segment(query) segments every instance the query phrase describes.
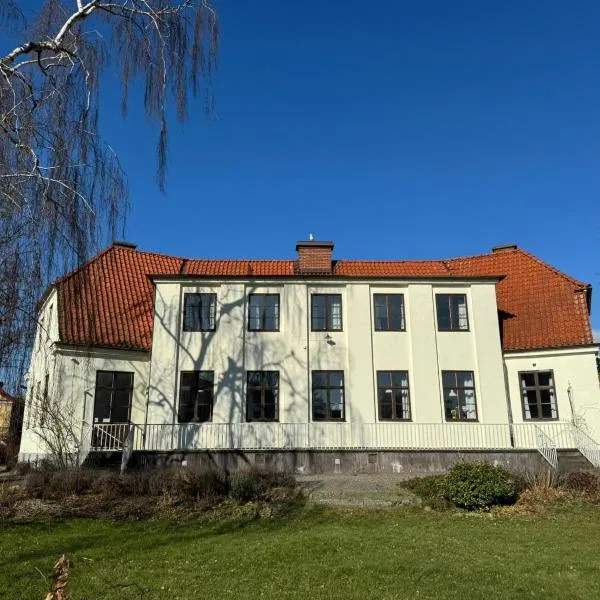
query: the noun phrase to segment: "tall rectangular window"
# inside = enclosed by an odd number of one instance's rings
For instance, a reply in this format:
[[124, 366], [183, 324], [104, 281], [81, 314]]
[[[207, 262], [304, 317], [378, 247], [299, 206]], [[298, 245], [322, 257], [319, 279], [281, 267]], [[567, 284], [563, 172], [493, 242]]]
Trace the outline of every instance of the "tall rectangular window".
[[279, 294], [249, 294], [248, 330], [253, 331], [279, 331], [280, 309], [280, 298]]
[[408, 375], [408, 371], [377, 371], [377, 382], [379, 413], [379, 420], [410, 420], [411, 416], [410, 411], [410, 399]]
[[436, 294], [436, 308], [437, 314], [438, 330], [443, 331], [468, 331], [469, 327], [466, 294]]
[[247, 421], [278, 421], [279, 417], [279, 371], [248, 371], [247, 376]]
[[404, 298], [402, 294], [374, 294], [374, 305], [375, 331], [405, 331]]
[[314, 421], [342, 421], [345, 419], [344, 400], [344, 371], [330, 371], [316, 370], [312, 372], [312, 416]]
[[341, 294], [312, 294], [311, 299], [311, 327], [312, 331], [342, 331], [342, 298]]
[[470, 421], [477, 420], [476, 396], [475, 392], [474, 375], [472, 371], [442, 371], [442, 378], [446, 421]]
[[132, 390], [133, 392], [133, 372], [125, 372], [97, 371], [94, 408], [94, 423], [125, 423], [129, 422], [130, 417]]
[[528, 372], [519, 372], [520, 387], [523, 407], [523, 416], [524, 420], [554, 420], [558, 419], [558, 414], [553, 371], [532, 371]]
[[182, 371], [180, 375], [180, 382], [178, 416], [178, 423], [203, 422], [211, 421], [212, 417], [214, 396], [214, 371]]
[[186, 293], [184, 296], [184, 308], [183, 331], [214, 331], [216, 324], [216, 293]]

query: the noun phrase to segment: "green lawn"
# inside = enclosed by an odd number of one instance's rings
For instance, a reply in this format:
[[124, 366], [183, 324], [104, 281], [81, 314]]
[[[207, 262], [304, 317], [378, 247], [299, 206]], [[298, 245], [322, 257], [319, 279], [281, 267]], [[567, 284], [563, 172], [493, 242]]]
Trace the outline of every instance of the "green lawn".
[[43, 524], [0, 524], [0, 598], [41, 599], [46, 588], [40, 571], [47, 574], [63, 551], [70, 554], [74, 563], [71, 588], [74, 599], [230, 599], [381, 599], [404, 598], [508, 599], [535, 598], [579, 599], [600, 598], [600, 512], [590, 507], [567, 510], [542, 517], [499, 517], [463, 515], [395, 509], [368, 512], [313, 509], [296, 519], [210, 524], [171, 522], [116, 523], [105, 521], [73, 520]]

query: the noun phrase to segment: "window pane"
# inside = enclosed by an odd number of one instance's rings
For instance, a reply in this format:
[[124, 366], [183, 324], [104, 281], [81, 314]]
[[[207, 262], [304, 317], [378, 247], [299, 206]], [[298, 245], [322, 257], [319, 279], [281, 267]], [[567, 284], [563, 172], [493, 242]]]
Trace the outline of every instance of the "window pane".
[[200, 329], [199, 316], [200, 305], [201, 303], [199, 294], [194, 294], [188, 293], [184, 295], [184, 331], [196, 331]]
[[107, 422], [110, 418], [111, 391], [103, 388], [97, 388], [95, 396], [94, 416], [94, 420], [98, 422]]
[[198, 374], [198, 387], [212, 387], [214, 382], [214, 371], [199, 371]]
[[264, 385], [271, 387], [278, 387], [279, 381], [279, 371], [265, 371], [264, 374]]
[[261, 403], [262, 395], [260, 389], [250, 389], [248, 392], [248, 400], [249, 404], [248, 411], [248, 416], [250, 420], [260, 419], [262, 410]]
[[330, 295], [331, 301], [330, 305], [331, 315], [331, 328], [334, 330], [338, 330], [342, 328], [341, 300], [341, 295]]
[[438, 294], [436, 297], [436, 304], [438, 325], [438, 329], [443, 330], [450, 330], [452, 325], [451, 320], [449, 300], [449, 296], [447, 295]]
[[392, 377], [390, 371], [378, 371], [377, 374], [377, 383], [378, 387], [390, 387], [392, 384]]
[[181, 387], [186, 387], [188, 388], [196, 386], [197, 376], [197, 372], [181, 372]]
[[312, 376], [312, 381], [313, 387], [322, 387], [328, 384], [327, 376], [327, 372], [323, 371], [313, 371]]
[[457, 385], [461, 387], [473, 387], [474, 385], [473, 373], [471, 372], [462, 371], [457, 373]]
[[551, 379], [552, 373], [549, 371], [542, 371], [538, 373], [538, 377], [539, 385], [542, 386], [549, 386], [553, 385], [552, 377]]
[[475, 395], [474, 390], [466, 390], [459, 390], [460, 407], [460, 414], [461, 418], [471, 420], [477, 420]]
[[270, 389], [266, 389], [264, 392], [264, 419], [272, 420], [276, 420], [277, 395], [277, 391]]
[[327, 417], [326, 410], [326, 399], [327, 393], [323, 390], [317, 389], [313, 391], [313, 419], [317, 420], [320, 419], [324, 419]]
[[116, 372], [115, 375], [115, 388], [130, 390], [132, 383], [132, 374], [125, 372]]
[[388, 330], [387, 311], [385, 305], [381, 306], [375, 304], [375, 330]]
[[193, 419], [194, 413], [194, 404], [192, 398], [192, 390], [185, 388], [181, 388], [180, 392], [178, 414], [178, 420], [182, 423], [189, 422]]
[[403, 296], [398, 294], [388, 296], [389, 329], [394, 330], [400, 330], [404, 329], [404, 323]]
[[396, 406], [396, 414], [397, 418], [410, 419], [410, 410], [409, 393], [407, 389], [403, 389], [395, 392], [395, 396]]
[[456, 373], [454, 372], [448, 371], [444, 371], [442, 374], [443, 387], [449, 387], [456, 386]]
[[339, 389], [330, 389], [330, 415], [332, 419], [343, 419], [343, 391]]
[[444, 397], [446, 418], [450, 420], [458, 419], [460, 415], [459, 416], [458, 403], [459, 399], [457, 389], [453, 388], [448, 389], [444, 389]]
[[249, 386], [260, 386], [261, 384], [261, 372], [257, 371], [249, 371], [247, 374], [247, 381]]
[[392, 411], [392, 389], [380, 389], [378, 394], [379, 400], [379, 415], [380, 419], [392, 419], [393, 416]]
[[333, 387], [343, 387], [344, 384], [343, 379], [343, 371], [330, 371], [329, 374], [329, 385]]
[[111, 422], [116, 423], [125, 423], [129, 421], [129, 410], [130, 394], [128, 389], [124, 390], [122, 389], [114, 392], [112, 401], [111, 412]]
[[537, 399], [537, 394], [536, 390], [532, 389], [533, 390], [526, 390], [523, 395], [524, 405], [524, 411], [526, 419], [534, 419], [539, 418], [538, 412]]
[[522, 373], [521, 376], [521, 383], [522, 387], [534, 387], [535, 385], [535, 374], [533, 373]]
[[114, 373], [110, 372], [97, 372], [97, 387], [112, 388], [113, 384], [114, 377]]
[[405, 371], [392, 371], [392, 382], [395, 387], [408, 387], [408, 373]]
[[464, 330], [468, 329], [467, 308], [465, 295], [451, 295], [452, 327], [453, 329]]
[[312, 327], [313, 330], [326, 330], [326, 297], [322, 295], [312, 295], [311, 301], [312, 305], [311, 307]]
[[212, 391], [208, 390], [200, 390], [197, 392], [196, 413], [195, 420], [199, 422], [205, 422], [211, 420], [212, 412]]

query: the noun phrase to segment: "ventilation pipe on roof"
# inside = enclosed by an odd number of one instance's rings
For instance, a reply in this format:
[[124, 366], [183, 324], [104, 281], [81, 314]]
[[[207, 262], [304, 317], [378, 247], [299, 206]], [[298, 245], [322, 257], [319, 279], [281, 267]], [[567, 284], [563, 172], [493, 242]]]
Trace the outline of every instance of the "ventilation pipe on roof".
[[516, 244], [506, 244], [504, 245], [499, 245], [492, 248], [492, 253], [497, 253], [507, 251], [515, 250], [518, 248]]

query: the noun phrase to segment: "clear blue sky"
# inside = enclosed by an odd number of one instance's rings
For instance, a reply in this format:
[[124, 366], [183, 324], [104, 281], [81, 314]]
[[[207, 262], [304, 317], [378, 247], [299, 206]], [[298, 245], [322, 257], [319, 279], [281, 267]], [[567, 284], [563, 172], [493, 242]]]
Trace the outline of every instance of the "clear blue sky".
[[[118, 117], [118, 102], [106, 96], [103, 120], [106, 137], [117, 150], [130, 179], [132, 207], [125, 236], [142, 248], [191, 257], [292, 257], [295, 242], [314, 232], [318, 239], [333, 239], [337, 258], [399, 259], [447, 257], [485, 252], [497, 244], [514, 242], [569, 273], [600, 288], [599, 246], [600, 236], [600, 3], [596, 0], [422, 1], [328, 1], [310, 3], [269, 0], [217, 0], [222, 29], [220, 62], [216, 90], [217, 116], [208, 121], [200, 101], [190, 107], [190, 121], [183, 127], [171, 126], [168, 192], [164, 197], [156, 188], [154, 175], [156, 132], [149, 129], [135, 105], [125, 123]], [[596, 290], [595, 303], [600, 314], [600, 289]]]

